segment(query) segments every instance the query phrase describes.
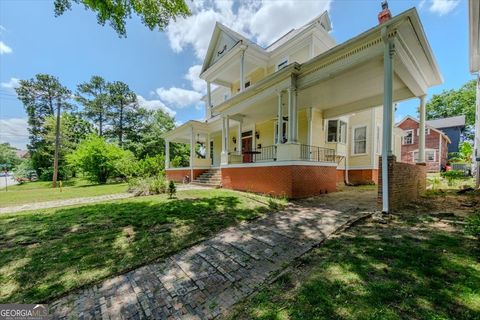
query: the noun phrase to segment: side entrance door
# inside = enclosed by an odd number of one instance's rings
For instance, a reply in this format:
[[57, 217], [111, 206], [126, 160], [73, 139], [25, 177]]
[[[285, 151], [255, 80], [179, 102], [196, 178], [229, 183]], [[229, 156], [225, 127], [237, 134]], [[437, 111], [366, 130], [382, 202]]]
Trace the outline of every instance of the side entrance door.
[[252, 151], [252, 137], [245, 137], [243, 138], [242, 139], [242, 148], [243, 162], [246, 163], [251, 163], [253, 158], [252, 159], [252, 154], [248, 152]]

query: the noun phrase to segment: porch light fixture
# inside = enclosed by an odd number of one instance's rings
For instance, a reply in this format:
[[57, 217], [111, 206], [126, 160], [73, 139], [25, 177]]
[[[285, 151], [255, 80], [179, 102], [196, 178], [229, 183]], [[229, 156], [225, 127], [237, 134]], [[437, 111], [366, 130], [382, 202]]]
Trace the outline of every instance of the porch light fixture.
[[232, 142], [235, 144], [237, 140], [236, 141], [236, 137], [232, 137]]
[[256, 131], [255, 134], [256, 139], [259, 139], [260, 137], [260, 135], [258, 131]]

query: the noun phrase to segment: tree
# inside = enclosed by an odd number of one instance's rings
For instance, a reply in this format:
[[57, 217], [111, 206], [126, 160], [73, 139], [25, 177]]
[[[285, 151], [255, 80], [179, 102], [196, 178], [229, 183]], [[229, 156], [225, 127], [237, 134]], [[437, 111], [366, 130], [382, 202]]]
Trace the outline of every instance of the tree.
[[111, 107], [111, 113], [110, 113], [112, 129], [112, 136], [118, 139], [118, 143], [122, 148], [125, 131], [128, 130], [137, 115], [138, 109], [136, 94], [132, 91], [130, 89], [128, 85], [120, 81], [116, 81], [107, 85], [109, 97], [109, 103]]
[[67, 160], [70, 165], [84, 173], [90, 181], [97, 183], [103, 184], [107, 182], [109, 178], [116, 177], [123, 177], [131, 175], [132, 171], [132, 165], [135, 164], [135, 157], [130, 151], [124, 150], [113, 143], [106, 142], [105, 139], [96, 135], [90, 135], [88, 138], [81, 142], [77, 149], [72, 153], [67, 156]]
[[459, 90], [444, 90], [442, 93], [434, 95], [432, 97], [426, 106], [426, 115], [428, 120], [457, 116], [461, 115], [465, 115], [466, 121], [465, 137], [468, 139], [473, 139], [473, 131], [475, 120], [475, 110], [476, 88], [476, 81], [472, 80], [463, 85]]
[[1, 143], [0, 146], [0, 166], [6, 165], [10, 168], [11, 167], [13, 167], [21, 162], [21, 160], [17, 155], [15, 149], [11, 147], [9, 143]]
[[77, 93], [76, 100], [82, 104], [84, 108], [83, 113], [85, 117], [95, 123], [97, 127], [99, 136], [103, 136], [103, 130], [109, 111], [109, 105], [106, 80], [99, 76], [92, 76], [89, 82], [82, 83], [77, 86]]
[[179, 17], [185, 17], [191, 14], [184, 0], [112, 0], [108, 1], [102, 0], [55, 0], [55, 16], [59, 16], [72, 8], [72, 2], [79, 4], [83, 4], [85, 8], [93, 11], [97, 13], [97, 20], [100, 25], [104, 26], [107, 20], [120, 37], [126, 37], [126, 19], [131, 18], [132, 12], [136, 13], [140, 17], [143, 24], [147, 26], [151, 31], [157, 28], [162, 31], [166, 28], [171, 19], [175, 20]]
[[471, 143], [467, 141], [463, 141], [465, 142], [462, 142], [459, 148], [459, 152], [451, 153], [450, 152], [451, 157], [449, 160], [452, 162], [458, 162], [471, 164], [472, 163], [473, 155], [473, 147]]
[[[30, 142], [29, 149], [31, 153], [35, 153], [38, 149], [42, 147], [44, 141], [41, 137], [41, 134], [46, 132], [43, 126], [46, 117], [56, 114], [56, 126], [54, 159], [53, 187], [56, 187], [58, 172], [58, 161], [60, 149], [60, 115], [62, 109], [66, 109], [72, 107], [68, 102], [72, 93], [66, 87], [62, 86], [57, 78], [53, 76], [45, 74], [38, 74], [30, 80], [20, 80], [20, 85], [16, 90], [18, 97], [25, 107], [28, 117], [30, 137]], [[31, 156], [37, 166], [41, 162], [41, 158]]]

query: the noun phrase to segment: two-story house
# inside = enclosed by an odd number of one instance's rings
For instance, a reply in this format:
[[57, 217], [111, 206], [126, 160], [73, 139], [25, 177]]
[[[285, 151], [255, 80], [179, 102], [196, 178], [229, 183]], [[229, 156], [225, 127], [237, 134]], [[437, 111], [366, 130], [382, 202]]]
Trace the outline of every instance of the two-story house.
[[[415, 8], [413, 8], [341, 44], [337, 44], [330, 34], [332, 28], [328, 13], [324, 12], [304, 25], [289, 32], [266, 47], [261, 46], [218, 22], [215, 27], [203, 65], [200, 76], [207, 84], [204, 121], [189, 121], [162, 136], [166, 142], [166, 173], [169, 180], [181, 181], [185, 178], [233, 189], [280, 195], [296, 198], [335, 191], [337, 181], [357, 183], [377, 181], [379, 160], [383, 138], [392, 137], [392, 142], [386, 146], [388, 153], [400, 155], [402, 130], [393, 128], [393, 120], [388, 120], [386, 132], [383, 125], [384, 99], [403, 100], [424, 96], [428, 88], [441, 83], [442, 79]], [[190, 166], [186, 168], [171, 168], [169, 150], [169, 142], [190, 144], [191, 155]], [[390, 88], [392, 95], [384, 96], [384, 88]], [[389, 74], [384, 67], [386, 58], [389, 62]], [[391, 109], [386, 115], [387, 119], [393, 113]]]
[[462, 116], [457, 116], [445, 118], [437, 119], [426, 121], [427, 125], [441, 131], [446, 135], [447, 135], [451, 143], [448, 144], [448, 153], [454, 153], [459, 152], [459, 147], [461, 142], [463, 138], [463, 134], [465, 130], [465, 115], [460, 115]]
[[[448, 157], [448, 147], [451, 142], [448, 136], [443, 132], [427, 124], [425, 130], [425, 161], [428, 172], [438, 172], [446, 166]], [[408, 163], [419, 163], [419, 121], [411, 116], [407, 116], [395, 125], [404, 131], [401, 148], [401, 161]]]

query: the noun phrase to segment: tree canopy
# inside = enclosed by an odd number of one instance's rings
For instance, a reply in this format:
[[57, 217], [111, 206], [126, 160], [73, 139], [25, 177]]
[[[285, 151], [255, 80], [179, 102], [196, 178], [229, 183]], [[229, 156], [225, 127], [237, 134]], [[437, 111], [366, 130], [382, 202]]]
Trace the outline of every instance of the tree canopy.
[[131, 18], [133, 12], [139, 16], [143, 24], [151, 30], [158, 29], [162, 31], [168, 26], [170, 20], [174, 20], [179, 17], [185, 17], [191, 14], [184, 0], [112, 0], [108, 1], [102, 0], [55, 0], [54, 5], [55, 16], [59, 16], [72, 9], [72, 3], [83, 4], [86, 9], [97, 13], [97, 22], [103, 27], [107, 21], [120, 37], [126, 37], [126, 20]]
[[465, 135], [467, 139], [473, 139], [473, 131], [475, 120], [475, 111], [476, 89], [476, 81], [472, 80], [463, 85], [462, 87], [456, 90], [455, 89], [445, 90], [442, 93], [433, 95], [432, 97], [426, 106], [426, 115], [428, 120], [457, 116], [461, 115], [465, 115], [466, 119], [466, 126]]
[[107, 91], [107, 83], [101, 76], [92, 76], [89, 82], [82, 83], [77, 86], [77, 91], [76, 100], [84, 106], [83, 113], [86, 118], [92, 121], [96, 125], [99, 136], [103, 136], [105, 123], [106, 124], [110, 109], [109, 106], [109, 99]]

